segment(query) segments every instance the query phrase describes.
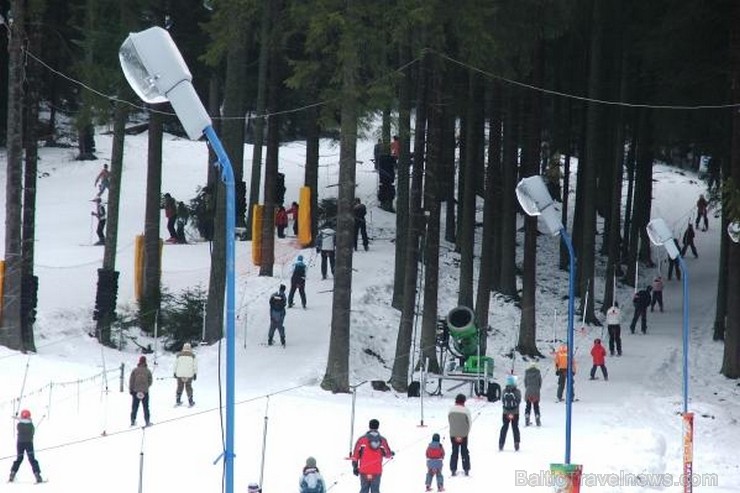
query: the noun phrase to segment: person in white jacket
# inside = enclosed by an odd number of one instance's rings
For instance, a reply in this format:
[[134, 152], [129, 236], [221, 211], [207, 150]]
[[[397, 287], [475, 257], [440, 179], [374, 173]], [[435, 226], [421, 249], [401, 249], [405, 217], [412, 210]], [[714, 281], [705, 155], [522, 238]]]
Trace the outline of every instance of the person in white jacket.
[[621, 312], [619, 308], [618, 302], [615, 301], [614, 305], [607, 310], [606, 317], [606, 321], [609, 339], [609, 350], [611, 355], [615, 356], [615, 346], [618, 357], [622, 355], [621, 334]]
[[335, 265], [336, 232], [328, 225], [320, 230], [317, 240], [317, 252], [321, 254], [321, 265], [322, 279], [327, 279], [327, 259], [329, 263], [332, 276], [334, 275]]
[[176, 397], [176, 405], [181, 405], [181, 397], [184, 389], [186, 392], [190, 406], [194, 405], [192, 382], [197, 379], [197, 361], [190, 343], [185, 343], [176, 357], [174, 371], [174, 376], [177, 380]]

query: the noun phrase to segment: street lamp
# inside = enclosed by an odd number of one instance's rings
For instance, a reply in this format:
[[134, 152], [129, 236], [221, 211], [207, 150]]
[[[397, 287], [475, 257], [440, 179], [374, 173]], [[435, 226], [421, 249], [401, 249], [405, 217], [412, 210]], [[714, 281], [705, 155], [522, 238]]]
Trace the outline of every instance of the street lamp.
[[234, 177], [231, 163], [211, 124], [211, 120], [191, 83], [192, 76], [177, 47], [167, 31], [159, 27], [153, 27], [146, 30], [129, 35], [119, 49], [119, 60], [126, 79], [140, 98], [149, 104], [170, 102], [190, 139], [197, 140], [204, 135], [216, 154], [226, 192], [226, 336], [226, 409], [225, 442], [223, 456], [225, 467], [225, 492], [233, 493], [234, 467], [234, 445], [235, 329], [235, 200]]
[[683, 420], [684, 428], [683, 433], [684, 461], [684, 492], [692, 492], [692, 486], [691, 478], [693, 459], [693, 413], [688, 413], [688, 361], [689, 331], [688, 322], [689, 318], [688, 287], [689, 275], [683, 258], [680, 254], [677, 244], [669, 227], [662, 218], [653, 218], [646, 227], [647, 233], [652, 243], [657, 246], [663, 246], [672, 261], [677, 261], [682, 275], [683, 312], [682, 317], [683, 373], [682, 377], [683, 409]]
[[521, 206], [529, 216], [539, 216], [538, 227], [541, 231], [554, 236], [559, 233], [568, 250], [569, 256], [569, 283], [568, 306], [567, 345], [568, 353], [566, 383], [565, 464], [570, 465], [573, 383], [574, 313], [574, 279], [575, 271], [574, 262], [575, 256], [571, 239], [561, 221], [558, 213], [553, 206], [554, 203], [541, 176], [537, 175], [521, 179], [516, 188], [516, 195]]

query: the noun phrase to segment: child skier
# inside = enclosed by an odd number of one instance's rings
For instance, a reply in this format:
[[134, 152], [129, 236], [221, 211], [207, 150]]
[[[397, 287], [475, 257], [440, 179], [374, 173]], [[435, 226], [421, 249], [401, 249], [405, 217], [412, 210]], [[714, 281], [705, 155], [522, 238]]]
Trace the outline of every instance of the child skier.
[[519, 407], [521, 400], [521, 393], [516, 384], [516, 378], [512, 375], [508, 375], [506, 381], [506, 386], [502, 393], [501, 397], [503, 414], [502, 417], [503, 424], [500, 432], [499, 443], [499, 451], [503, 450], [509, 426], [511, 425], [513, 433], [515, 450], [518, 451], [520, 446], [520, 433], [518, 425], [519, 419]]
[[445, 452], [440, 440], [440, 436], [438, 433], [434, 433], [431, 441], [428, 446], [426, 451], [427, 465], [427, 471], [425, 483], [426, 487], [426, 491], [431, 491], [432, 478], [436, 476], [437, 490], [440, 492], [444, 491], [444, 480], [442, 470], [444, 463]]
[[325, 493], [326, 490], [324, 481], [317, 467], [315, 457], [308, 457], [300, 478], [299, 483], [300, 493]]
[[17, 425], [17, 456], [11, 467], [9, 478], [10, 482], [14, 481], [17, 472], [24, 458], [24, 452], [28, 457], [29, 462], [37, 482], [42, 484], [43, 480], [40, 474], [40, 468], [38, 462], [35, 458], [33, 441], [35, 428], [31, 419], [31, 414], [29, 410], [25, 409], [20, 412], [20, 418]]
[[608, 374], [607, 369], [605, 365], [605, 360], [606, 352], [605, 348], [601, 345], [601, 339], [597, 338], [594, 340], [594, 344], [591, 350], [593, 365], [590, 374], [590, 380], [594, 380], [596, 372], [598, 367], [600, 367], [605, 381], [608, 381]]

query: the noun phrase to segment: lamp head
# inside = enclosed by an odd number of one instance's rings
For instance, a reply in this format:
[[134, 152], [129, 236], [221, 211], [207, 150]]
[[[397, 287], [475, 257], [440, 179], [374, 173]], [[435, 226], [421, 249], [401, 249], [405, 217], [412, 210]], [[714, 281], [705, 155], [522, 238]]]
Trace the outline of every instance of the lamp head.
[[519, 203], [527, 214], [531, 216], [539, 216], [538, 229], [547, 234], [553, 235], [558, 234], [563, 227], [557, 212], [553, 205], [553, 201], [542, 177], [537, 175], [524, 178], [518, 183], [515, 190]]
[[673, 239], [673, 234], [668, 226], [662, 218], [653, 218], [646, 227], [648, 236], [653, 244], [657, 246], [663, 246], [671, 259], [675, 259], [680, 254]]
[[170, 101], [189, 137], [194, 140], [200, 138], [205, 128], [211, 125], [211, 121], [191, 83], [192, 77], [186, 64], [169, 33], [160, 27], [153, 27], [137, 33], [130, 33], [119, 49], [119, 60], [125, 76], [131, 87], [143, 101], [152, 104]]

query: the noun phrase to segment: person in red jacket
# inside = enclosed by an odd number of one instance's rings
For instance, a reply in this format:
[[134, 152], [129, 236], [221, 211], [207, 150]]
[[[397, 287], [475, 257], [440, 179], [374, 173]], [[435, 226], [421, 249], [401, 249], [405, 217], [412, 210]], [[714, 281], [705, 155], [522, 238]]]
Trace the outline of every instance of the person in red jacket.
[[604, 380], [608, 380], [608, 374], [607, 369], [605, 365], [605, 361], [606, 351], [602, 344], [601, 345], [601, 340], [598, 338], [594, 340], [594, 344], [591, 350], [593, 365], [590, 374], [590, 380], [594, 380], [596, 372], [598, 367], [600, 367], [604, 378]]
[[352, 459], [353, 471], [354, 475], [359, 476], [361, 485], [360, 493], [380, 493], [380, 483], [384, 459], [392, 457], [394, 454], [390, 448], [386, 439], [378, 432], [380, 422], [376, 419], [371, 419], [369, 423], [369, 430], [361, 437], [356, 442], [351, 459]]
[[288, 214], [286, 210], [283, 205], [279, 205], [276, 212], [275, 217], [275, 225], [277, 229], [277, 234], [278, 238], [285, 238], [285, 230], [288, 225]]

